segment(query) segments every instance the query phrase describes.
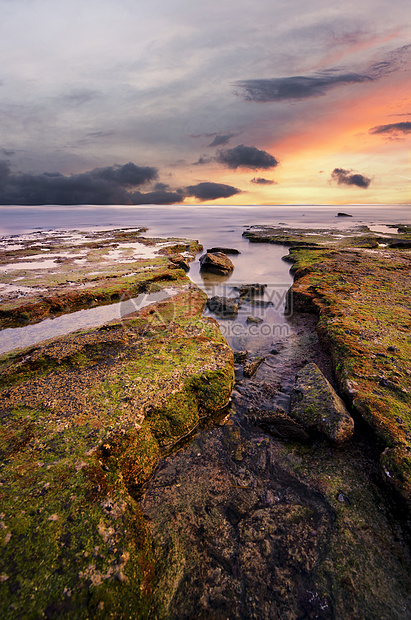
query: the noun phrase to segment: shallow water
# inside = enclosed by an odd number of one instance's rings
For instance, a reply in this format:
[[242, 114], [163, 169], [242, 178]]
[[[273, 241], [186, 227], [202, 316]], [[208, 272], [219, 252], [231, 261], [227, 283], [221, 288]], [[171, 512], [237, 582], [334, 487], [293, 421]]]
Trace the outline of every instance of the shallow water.
[[176, 290], [170, 289], [166, 289], [150, 294], [144, 293], [135, 298], [129, 299], [116, 303], [70, 313], [53, 319], [47, 319], [39, 323], [18, 328], [8, 328], [0, 331], [0, 354], [19, 348], [24, 348], [55, 337], [65, 335], [81, 329], [86, 329], [99, 326], [116, 319], [120, 319], [126, 315], [141, 309], [147, 305], [161, 301], [175, 294]]

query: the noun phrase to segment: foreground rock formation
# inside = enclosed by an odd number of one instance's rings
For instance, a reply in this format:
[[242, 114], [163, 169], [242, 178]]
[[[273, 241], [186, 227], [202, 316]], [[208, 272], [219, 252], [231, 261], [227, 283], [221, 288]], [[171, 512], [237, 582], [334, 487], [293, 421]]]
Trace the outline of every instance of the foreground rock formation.
[[152, 475], [160, 456], [169, 452], [203, 420], [221, 413], [229, 400], [233, 384], [233, 354], [224, 341], [214, 319], [200, 318], [207, 296], [186, 281], [170, 299], [100, 328], [66, 336], [21, 352], [12, 352], [1, 357], [0, 409], [1, 415], [0, 528], [0, 609], [3, 618], [108, 618], [146, 617], [151, 603], [152, 585], [155, 568], [150, 534], [138, 503], [142, 486]]
[[[286, 334], [258, 340], [258, 346], [246, 340], [235, 358], [236, 383], [233, 392], [233, 358], [214, 321], [200, 316], [206, 297], [188, 282], [179, 266], [186, 253], [176, 240], [171, 262], [167, 256], [154, 258], [150, 287], [173, 287], [178, 295], [102, 328], [73, 335], [2, 357], [0, 507], [0, 608], [4, 618], [121, 618], [144, 620], [179, 620], [183, 618], [228, 618], [236, 620], [381, 618], [408, 620], [411, 607], [410, 551], [405, 492], [406, 461], [400, 461], [397, 472], [383, 460], [407, 448], [409, 415], [408, 380], [409, 255], [405, 249], [383, 249], [369, 233], [332, 237], [325, 232], [305, 238], [300, 230], [298, 247], [289, 248], [295, 277]], [[246, 283], [237, 289], [244, 304], [264, 301], [264, 285]], [[334, 419], [332, 406], [323, 407], [326, 393], [335, 402], [334, 388], [343, 398], [356, 426], [343, 408]], [[299, 404], [317, 395], [297, 422], [293, 391]], [[134, 285], [149, 271], [133, 263]], [[293, 234], [281, 230], [281, 235], [293, 247]], [[349, 433], [333, 435], [334, 424]], [[277, 234], [264, 228], [265, 241]], [[365, 398], [375, 399], [362, 411]], [[393, 243], [407, 242], [393, 234]], [[231, 409], [224, 408], [231, 394]]]
[[383, 475], [388, 485], [397, 492], [411, 510], [411, 382], [410, 365], [411, 353], [409, 337], [411, 325], [411, 256], [409, 250], [411, 243], [411, 230], [408, 225], [393, 227], [393, 233], [384, 235], [370, 233], [367, 227], [361, 227], [334, 237], [324, 230], [308, 235], [301, 231], [264, 227], [253, 229], [243, 234], [255, 242], [285, 243], [289, 246], [295, 281], [289, 296], [290, 311], [315, 313], [319, 315], [318, 332], [323, 343], [331, 353], [335, 375], [341, 394], [377, 435], [382, 443], [380, 462]]

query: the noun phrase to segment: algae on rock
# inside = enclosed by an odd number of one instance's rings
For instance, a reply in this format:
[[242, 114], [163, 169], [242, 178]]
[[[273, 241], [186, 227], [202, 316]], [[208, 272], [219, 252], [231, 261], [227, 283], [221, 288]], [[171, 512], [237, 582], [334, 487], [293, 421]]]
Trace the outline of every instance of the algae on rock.
[[144, 618], [148, 614], [154, 568], [150, 536], [137, 500], [140, 486], [151, 476], [160, 454], [195, 428], [201, 418], [218, 413], [228, 402], [233, 384], [233, 356], [214, 320], [200, 317], [207, 296], [191, 285], [170, 299], [157, 305], [157, 312], [148, 306], [139, 314], [94, 330], [74, 334], [26, 351], [3, 356], [0, 400], [2, 431], [0, 442], [2, 459], [0, 497], [2, 550], [0, 580], [2, 617]]
[[310, 362], [298, 373], [291, 397], [291, 415], [306, 429], [315, 428], [337, 444], [344, 442], [352, 436], [354, 431], [354, 422], [342, 401], [316, 364]]

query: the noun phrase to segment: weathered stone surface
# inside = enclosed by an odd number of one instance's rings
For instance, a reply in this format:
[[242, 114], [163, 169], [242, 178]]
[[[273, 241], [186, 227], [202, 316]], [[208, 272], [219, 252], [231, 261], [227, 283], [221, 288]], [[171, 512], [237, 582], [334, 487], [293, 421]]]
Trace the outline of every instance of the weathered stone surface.
[[[294, 270], [309, 269], [293, 286], [295, 301], [306, 299], [309, 306], [320, 315], [318, 330], [321, 340], [331, 353], [336, 377], [341, 392], [378, 436], [385, 448], [381, 458], [381, 470], [387, 484], [403, 497], [411, 514], [411, 411], [409, 395], [411, 389], [409, 328], [410, 324], [411, 257], [409, 251], [385, 247], [372, 250], [358, 248], [358, 235], [350, 241], [356, 244], [356, 248], [327, 248], [306, 250], [294, 248], [290, 252], [294, 259]], [[410, 227], [400, 227], [401, 234], [393, 234], [385, 240], [410, 242]], [[398, 349], [394, 354], [387, 354], [388, 346]]]
[[136, 500], [140, 487], [150, 477], [161, 455], [172, 449], [174, 444], [193, 430], [201, 419], [221, 411], [229, 399], [234, 377], [232, 352], [225, 343], [214, 320], [200, 317], [206, 295], [197, 289], [186, 288], [178, 295], [119, 323], [65, 337], [20, 353], [9, 354], [1, 357], [0, 404], [0, 454], [2, 458], [0, 497], [1, 511], [0, 524], [0, 610], [2, 618], [147, 618], [154, 575], [153, 554], [148, 528]]
[[209, 271], [215, 273], [225, 275], [230, 274], [234, 269], [234, 265], [230, 259], [222, 252], [218, 252], [214, 254], [210, 253], [204, 254], [200, 259], [201, 270]]
[[222, 296], [214, 296], [207, 300], [207, 306], [209, 310], [219, 316], [224, 317], [232, 317], [238, 315], [239, 305], [239, 300], [235, 298], [229, 298]]
[[262, 356], [257, 356], [253, 358], [245, 361], [243, 369], [243, 374], [244, 376], [249, 378], [253, 376], [256, 372], [259, 367], [263, 362], [265, 358]]
[[253, 421], [256, 426], [258, 426], [273, 436], [285, 439], [300, 441], [306, 441], [309, 437], [302, 426], [283, 411], [278, 409], [274, 411], [265, 411], [254, 416]]
[[316, 364], [309, 362], [297, 375], [295, 385], [292, 392], [290, 410], [291, 416], [299, 422], [306, 429], [314, 428], [321, 432], [334, 442], [339, 444], [344, 442], [352, 436], [354, 431], [354, 422], [342, 401]]
[[183, 255], [179, 254], [176, 254], [169, 257], [169, 260], [174, 267], [176, 268], [180, 268], [184, 269], [185, 272], [189, 271], [190, 267], [188, 260]]
[[248, 351], [246, 350], [242, 350], [244, 351], [235, 351], [234, 354], [234, 361], [237, 363], [243, 363], [246, 359], [248, 355]]
[[[187, 271], [189, 263], [202, 248], [198, 242], [173, 238], [166, 239], [142, 237], [140, 233], [145, 229], [121, 229], [117, 230], [89, 232], [71, 231], [51, 235], [38, 233], [35, 239], [22, 240], [19, 249], [12, 252], [0, 247], [0, 265], [6, 265], [13, 261], [15, 268], [3, 271], [0, 275], [1, 284], [5, 284], [0, 307], [0, 328], [18, 327], [34, 323], [66, 313], [119, 301], [123, 296], [136, 297], [141, 293], [154, 292], [167, 283], [179, 282], [185, 278], [181, 270]], [[46, 247], [54, 255], [61, 253], [68, 255], [49, 261], [49, 266], [41, 265], [37, 268], [33, 255], [38, 254]], [[168, 257], [185, 252], [186, 259], [174, 268]], [[33, 268], [28, 270], [17, 267], [20, 261], [33, 263]], [[147, 256], [133, 256], [133, 245], [136, 250], [147, 249]], [[73, 233], [76, 237], [75, 245], [71, 243]]]

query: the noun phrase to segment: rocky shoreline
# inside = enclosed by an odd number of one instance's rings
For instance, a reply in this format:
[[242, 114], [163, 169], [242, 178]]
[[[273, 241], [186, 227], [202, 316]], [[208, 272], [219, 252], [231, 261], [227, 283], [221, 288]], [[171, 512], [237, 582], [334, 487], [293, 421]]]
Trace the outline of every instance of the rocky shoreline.
[[[19, 296], [13, 288], [1, 309], [2, 326], [27, 324], [47, 316], [119, 299], [132, 287], [132, 293], [174, 286], [175, 296], [104, 326], [1, 356], [2, 469], [0, 475], [2, 564], [0, 572], [1, 607], [4, 618], [255, 618], [408, 618], [411, 606], [409, 511], [409, 441], [411, 436], [409, 323], [410, 231], [406, 226], [384, 237], [359, 229], [339, 235], [326, 230], [313, 233], [256, 226], [244, 233], [252, 242], [287, 244], [295, 280], [289, 300], [288, 336], [274, 341], [268, 337], [257, 353], [232, 352], [225, 342], [214, 319], [201, 316], [207, 296], [189, 282], [185, 272], [200, 246], [187, 240], [142, 240], [142, 246], [162, 244], [156, 256], [136, 259], [135, 250], [121, 245], [139, 242], [143, 231], [122, 230], [83, 240], [89, 264], [79, 263], [75, 252], [52, 273], [40, 270], [3, 275], [23, 287]], [[8, 256], [25, 262], [40, 250], [37, 238]], [[101, 258], [118, 249], [129, 254], [130, 262]], [[253, 296], [258, 301], [264, 292], [263, 283], [254, 283]], [[212, 313], [227, 306], [214, 300]], [[236, 267], [221, 256], [224, 268]]]

